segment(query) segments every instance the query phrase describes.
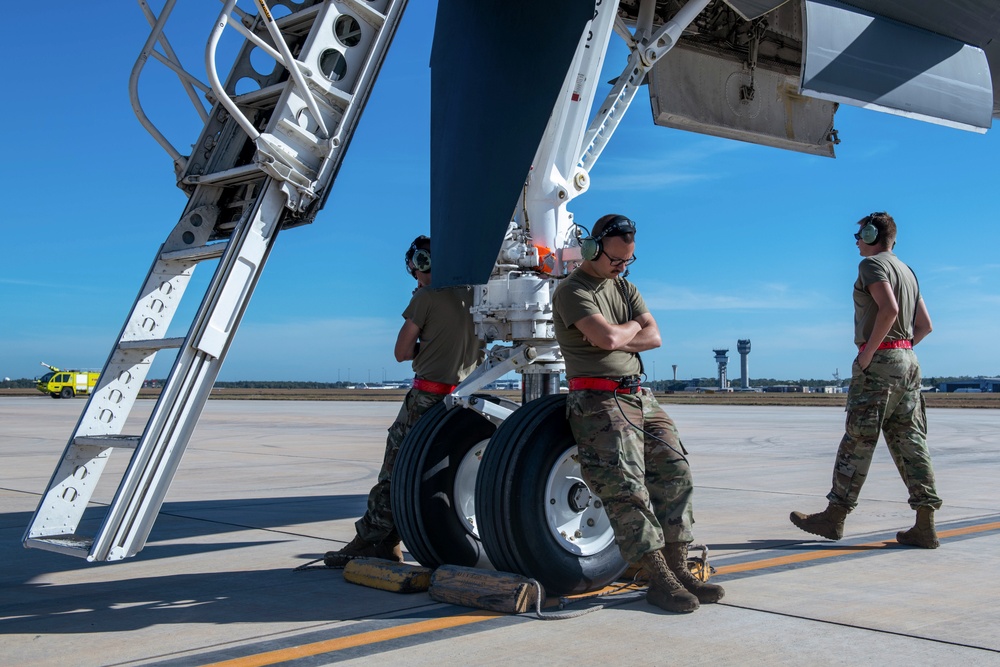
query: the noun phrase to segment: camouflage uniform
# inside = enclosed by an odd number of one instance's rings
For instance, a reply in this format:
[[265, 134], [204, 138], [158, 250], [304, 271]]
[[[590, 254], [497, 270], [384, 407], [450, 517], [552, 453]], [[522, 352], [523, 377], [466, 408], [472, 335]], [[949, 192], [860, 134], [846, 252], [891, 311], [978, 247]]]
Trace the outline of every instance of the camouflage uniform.
[[[876, 349], [868, 367], [863, 371], [855, 360], [848, 397], [845, 434], [839, 447], [834, 468], [832, 489], [827, 497], [831, 503], [851, 510], [856, 507], [860, 491], [868, 472], [880, 432], [884, 434], [887, 445], [897, 468], [908, 489], [910, 508], [927, 507], [938, 509], [943, 501], [937, 496], [926, 436], [926, 417], [924, 399], [920, 392], [921, 378], [919, 363], [912, 349]], [[853, 292], [855, 311], [855, 345], [867, 344], [878, 315], [878, 306], [868, 289], [875, 282], [885, 282], [892, 291], [899, 311], [886, 336], [887, 341], [908, 341], [913, 339], [914, 320], [921, 297], [918, 281], [913, 270], [890, 251], [883, 251], [861, 260]]]
[[[585, 389], [569, 391], [567, 403], [567, 419], [579, 449], [581, 472], [584, 480], [603, 503], [623, 557], [630, 562], [638, 562], [644, 554], [660, 549], [667, 543], [687, 543], [693, 541], [692, 478], [675, 425], [646, 388], [635, 394]], [[614, 378], [639, 375], [642, 369], [638, 354], [621, 350], [607, 351], [590, 344], [573, 324], [591, 313], [600, 313], [609, 323], [620, 324], [649, 312], [636, 287], [623, 279], [607, 280], [592, 277], [581, 269], [577, 269], [557, 287], [553, 297], [555, 333], [563, 353], [569, 378], [599, 377]]]
[[[413, 369], [418, 378], [446, 385], [459, 384], [482, 360], [482, 343], [476, 335], [470, 311], [473, 295], [471, 287], [455, 287], [436, 290], [428, 288], [417, 288], [402, 316], [413, 322], [420, 330], [420, 348], [412, 363]], [[407, 394], [395, 421], [389, 429], [383, 463], [376, 484], [369, 493], [366, 514], [355, 523], [358, 536], [367, 542], [378, 543], [390, 537], [398, 541], [391, 510], [390, 491], [392, 474], [399, 448], [411, 428], [425, 412], [442, 400], [445, 394], [433, 393], [412, 388]]]
[[926, 419], [924, 398], [920, 391], [921, 379], [919, 364], [913, 351], [906, 349], [877, 350], [871, 364], [863, 372], [855, 362], [847, 402], [846, 432], [839, 446], [834, 469], [832, 490], [827, 497], [831, 503], [852, 509], [857, 506], [858, 497], [870, 466], [880, 432], [884, 433], [886, 443], [901, 477], [909, 490], [909, 504], [912, 509], [923, 506], [939, 509], [942, 503], [936, 492], [933, 472], [926, 440]]
[[[689, 465], [682, 457], [683, 449], [674, 423], [662, 409], [647, 388], [636, 394], [617, 394], [606, 391], [583, 390], [569, 392], [567, 413], [571, 429], [579, 449], [581, 471], [585, 482], [603, 502], [623, 557], [630, 562], [638, 562], [643, 554], [663, 547], [665, 543], [691, 542], [693, 518], [692, 502], [693, 486]], [[654, 436], [645, 435], [627, 422], [626, 418]]]
[[409, 431], [422, 415], [445, 398], [443, 394], [436, 394], [411, 388], [406, 395], [396, 419], [389, 429], [384, 457], [376, 485], [370, 491], [367, 503], [367, 510], [364, 516], [355, 523], [357, 535], [368, 542], [378, 543], [395, 534], [395, 526], [391, 512], [390, 493], [390, 484], [396, 458], [401, 444]]

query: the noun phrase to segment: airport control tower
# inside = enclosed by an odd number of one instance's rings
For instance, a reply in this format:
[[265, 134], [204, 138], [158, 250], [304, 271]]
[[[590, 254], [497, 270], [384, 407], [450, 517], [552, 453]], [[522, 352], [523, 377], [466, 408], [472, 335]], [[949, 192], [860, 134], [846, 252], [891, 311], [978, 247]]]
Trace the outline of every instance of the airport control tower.
[[749, 389], [748, 358], [751, 348], [751, 341], [748, 339], [739, 339], [738, 341], [737, 350], [741, 357], [741, 378], [740, 385], [742, 389]]
[[728, 349], [715, 349], [715, 359], [718, 365], [718, 377], [719, 383], [718, 388], [721, 390], [725, 390], [728, 388], [727, 375], [728, 355], [727, 357]]

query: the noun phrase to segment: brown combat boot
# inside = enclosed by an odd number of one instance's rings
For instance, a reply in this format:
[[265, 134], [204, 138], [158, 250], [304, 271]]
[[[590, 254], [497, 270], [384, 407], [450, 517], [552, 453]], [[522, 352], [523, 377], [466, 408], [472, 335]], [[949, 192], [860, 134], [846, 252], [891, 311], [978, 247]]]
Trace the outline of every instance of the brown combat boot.
[[646, 597], [647, 602], [668, 611], [682, 613], [689, 613], [695, 611], [699, 606], [698, 598], [688, 592], [672, 573], [660, 551], [656, 550], [645, 554], [640, 561], [649, 579], [649, 586]]
[[846, 507], [830, 503], [826, 509], [819, 513], [807, 515], [796, 511], [790, 514], [790, 521], [802, 530], [835, 541], [842, 538], [845, 519], [849, 511]]
[[899, 544], [931, 549], [939, 548], [940, 544], [936, 533], [933, 515], [935, 509], [925, 506], [916, 508], [916, 524], [908, 530], [897, 532], [896, 539]]
[[716, 603], [724, 597], [725, 591], [721, 586], [704, 582], [695, 577], [690, 570], [687, 563], [688, 544], [683, 542], [665, 544], [662, 551], [667, 565], [672, 572], [685, 589], [696, 596], [699, 602], [703, 604]]
[[357, 535], [353, 540], [340, 550], [326, 552], [323, 559], [326, 566], [334, 568], [344, 567], [348, 562], [357, 558], [376, 558], [389, 560], [397, 562], [403, 562], [403, 557], [398, 536], [392, 534], [380, 543], [367, 542]]

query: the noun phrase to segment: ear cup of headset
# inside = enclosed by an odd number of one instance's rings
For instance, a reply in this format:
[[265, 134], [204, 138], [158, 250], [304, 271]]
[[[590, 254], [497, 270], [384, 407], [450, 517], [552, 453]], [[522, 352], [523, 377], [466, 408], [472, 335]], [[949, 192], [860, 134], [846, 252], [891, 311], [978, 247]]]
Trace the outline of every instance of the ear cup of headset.
[[876, 227], [869, 222], [861, 229], [860, 233], [862, 241], [869, 245], [871, 245], [875, 243], [878, 237], [878, 231]]
[[429, 250], [425, 249], [416, 249], [413, 254], [411, 261], [416, 270], [422, 272], [430, 272], [431, 268], [431, 255]]
[[581, 248], [581, 255], [584, 260], [594, 260], [601, 254], [601, 242], [589, 236], [581, 240], [580, 250]]

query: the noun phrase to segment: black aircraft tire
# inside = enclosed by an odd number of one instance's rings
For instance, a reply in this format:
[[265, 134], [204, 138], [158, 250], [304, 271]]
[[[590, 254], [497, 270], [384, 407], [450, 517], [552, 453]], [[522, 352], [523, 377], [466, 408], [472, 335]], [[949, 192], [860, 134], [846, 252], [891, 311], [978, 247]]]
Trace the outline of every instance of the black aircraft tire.
[[579, 477], [578, 463], [566, 456], [576, 445], [565, 417], [566, 396], [557, 394], [542, 397], [525, 405], [505, 420], [491, 440], [481, 464], [476, 487], [476, 510], [480, 536], [487, 555], [496, 569], [532, 577], [544, 586], [549, 595], [576, 594], [598, 589], [615, 580], [626, 568], [604, 512], [596, 498], [591, 497], [586, 516], [601, 516], [605, 524], [600, 539], [576, 553], [570, 548], [573, 541], [557, 538], [549, 524], [557, 502], [547, 496], [547, 489], [551, 479], [571, 479], [570, 466], [576, 465], [575, 477]]
[[[474, 501], [474, 481], [469, 483], [468, 498], [456, 498], [456, 481], [462, 461], [475, 449], [479, 456], [496, 429], [495, 425], [475, 411], [462, 408], [446, 409], [443, 401], [426, 412], [410, 430], [400, 447], [395, 463], [390, 491], [391, 507], [397, 530], [411, 556], [424, 566], [434, 568], [446, 563], [472, 567], [488, 564], [480, 542], [459, 514], [462, 508]], [[510, 403], [494, 397], [476, 396], [476, 399]]]

